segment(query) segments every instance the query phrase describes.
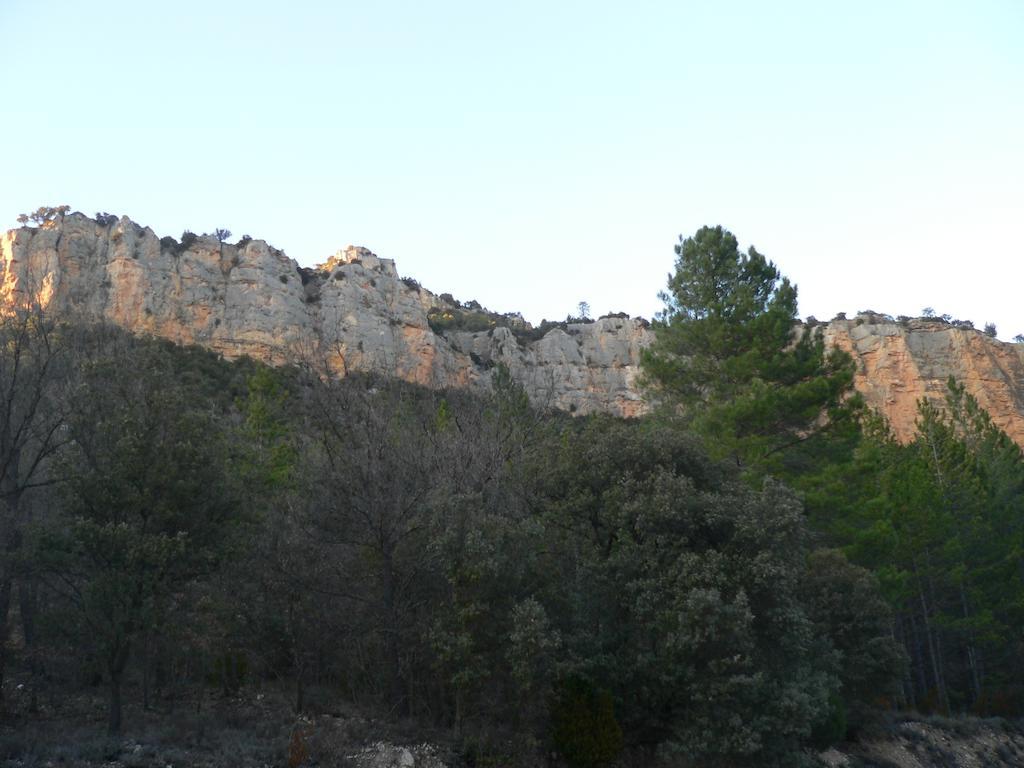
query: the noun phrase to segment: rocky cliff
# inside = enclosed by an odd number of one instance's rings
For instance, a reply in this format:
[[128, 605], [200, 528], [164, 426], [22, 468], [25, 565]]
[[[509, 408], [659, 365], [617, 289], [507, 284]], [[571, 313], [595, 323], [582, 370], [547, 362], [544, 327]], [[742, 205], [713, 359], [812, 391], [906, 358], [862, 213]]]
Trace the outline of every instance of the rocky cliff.
[[235, 244], [221, 243], [214, 237], [163, 238], [126, 218], [97, 221], [75, 212], [39, 228], [25, 227], [7, 232], [0, 242], [0, 302], [13, 302], [31, 293], [53, 310], [110, 321], [131, 331], [206, 346], [232, 358], [245, 355], [275, 363], [302, 357], [326, 363], [335, 373], [375, 370], [428, 386], [488, 387], [497, 365], [503, 363], [536, 403], [580, 413], [601, 411], [632, 417], [645, 409], [636, 384], [640, 349], [651, 340], [646, 321], [612, 316], [592, 322], [561, 323], [542, 334], [517, 316], [503, 316], [429, 292], [410, 279], [400, 279], [393, 262], [351, 245], [314, 269], [306, 269], [262, 240], [244, 239]]
[[963, 385], [991, 415], [994, 422], [1020, 445], [1024, 446], [1024, 344], [1007, 344], [974, 329], [935, 318], [904, 319], [897, 321], [889, 316], [866, 312], [852, 319], [834, 319], [825, 328], [826, 341], [851, 353], [857, 365], [855, 385], [870, 405], [884, 413], [899, 439], [908, 440], [914, 433], [918, 399], [926, 398], [941, 405], [947, 390], [946, 382], [951, 376]]
[[[640, 352], [653, 338], [646, 321], [620, 316], [533, 328], [519, 316], [491, 314], [474, 303], [462, 304], [447, 295], [439, 296], [398, 275], [394, 262], [351, 245], [314, 269], [305, 269], [264, 241], [244, 239], [235, 244], [221, 243], [215, 237], [163, 238], [126, 218], [100, 221], [74, 213], [41, 228], [25, 227], [8, 232], [0, 242], [0, 302], [18, 301], [18, 297], [33, 293], [52, 309], [110, 321], [129, 330], [207, 346], [229, 357], [247, 355], [274, 363], [305, 356], [323, 362], [338, 374], [371, 369], [429, 386], [488, 387], [498, 364], [503, 364], [538, 404], [580, 413], [600, 411], [632, 417], [647, 409], [637, 385]], [[1024, 345], [1003, 343], [975, 330], [935, 319], [897, 320], [873, 312], [850, 319], [835, 319], [824, 327], [827, 341], [853, 354], [857, 365], [856, 385], [870, 404], [884, 413], [901, 439], [912, 436], [918, 398], [942, 400], [949, 375], [962, 382], [1001, 427], [1024, 446]]]

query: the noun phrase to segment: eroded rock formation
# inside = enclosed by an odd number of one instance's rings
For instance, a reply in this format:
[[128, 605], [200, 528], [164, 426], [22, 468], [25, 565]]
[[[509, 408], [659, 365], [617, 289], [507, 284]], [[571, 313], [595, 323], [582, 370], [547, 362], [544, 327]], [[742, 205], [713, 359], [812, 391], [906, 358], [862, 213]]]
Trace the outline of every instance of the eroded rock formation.
[[[637, 385], [640, 351], [653, 340], [647, 321], [619, 316], [534, 330], [518, 316], [500, 316], [441, 297], [398, 275], [394, 262], [351, 245], [315, 269], [306, 269], [260, 239], [228, 244], [206, 236], [180, 244], [124, 217], [110, 224], [73, 213], [47, 227], [13, 229], [0, 240], [0, 301], [12, 302], [30, 291], [56, 311], [74, 311], [87, 318], [106, 319], [129, 330], [207, 346], [229, 357], [247, 355], [274, 363], [306, 356], [324, 362], [337, 374], [372, 369], [428, 386], [488, 387], [498, 363], [503, 364], [537, 403], [578, 413], [603, 412], [632, 417], [647, 410]], [[944, 399], [947, 378], [958, 379], [1012, 438], [1024, 446], [1024, 345], [1003, 343], [975, 330], [935, 319], [897, 320], [867, 312], [853, 319], [835, 319], [824, 328], [827, 341], [852, 353], [857, 365], [856, 385], [871, 405], [885, 413], [901, 440], [912, 437], [918, 398]], [[472, 324], [448, 321], [469, 316]]]
[[851, 353], [857, 365], [855, 385], [869, 403], [887, 417], [897, 437], [908, 441], [914, 434], [918, 400], [923, 397], [941, 405], [948, 389], [946, 383], [951, 376], [966, 388], [990, 414], [994, 422], [1019, 444], [1024, 446], [1024, 345], [1004, 343], [972, 328], [957, 326], [937, 318], [924, 318], [896, 321], [885, 315], [864, 313], [852, 319], [832, 320], [825, 329], [826, 341]]
[[110, 321], [133, 332], [206, 346], [232, 358], [245, 355], [274, 363], [305, 356], [325, 363], [337, 374], [372, 369], [428, 386], [488, 387], [498, 363], [504, 364], [536, 403], [581, 413], [603, 411], [629, 417], [641, 413], [645, 406], [636, 386], [640, 349], [651, 340], [646, 321], [614, 316], [593, 322], [562, 324], [538, 339], [522, 319], [499, 325], [500, 315], [473, 312], [488, 327], [471, 332], [453, 328], [435, 333], [427, 315], [462, 311], [453, 301], [446, 301], [398, 275], [394, 262], [351, 245], [315, 269], [306, 269], [260, 239], [231, 245], [209, 235], [178, 243], [124, 218], [108, 224], [72, 213], [46, 227], [13, 229], [0, 240], [0, 300], [10, 302], [32, 292], [52, 309]]

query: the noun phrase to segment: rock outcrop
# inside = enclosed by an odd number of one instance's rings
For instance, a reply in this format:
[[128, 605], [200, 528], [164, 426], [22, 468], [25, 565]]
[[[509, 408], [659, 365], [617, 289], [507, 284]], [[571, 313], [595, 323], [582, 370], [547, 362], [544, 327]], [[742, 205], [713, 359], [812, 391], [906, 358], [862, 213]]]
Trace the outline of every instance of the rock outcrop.
[[854, 768], [866, 766], [884, 766], [888, 768], [924, 768], [928, 766], [947, 766], [951, 768], [998, 768], [1024, 765], [1024, 732], [1019, 724], [999, 718], [983, 719], [966, 716], [947, 718], [936, 716], [903, 715], [889, 717], [887, 724], [865, 729], [855, 741], [843, 743], [818, 755], [819, 762], [828, 768]]
[[304, 268], [260, 239], [224, 244], [211, 235], [186, 239], [179, 244], [125, 218], [107, 223], [75, 213], [39, 228], [25, 227], [8, 232], [0, 242], [0, 301], [9, 303], [33, 294], [52, 310], [114, 323], [130, 331], [205, 346], [232, 358], [247, 355], [273, 363], [305, 357], [324, 363], [337, 374], [374, 370], [432, 387], [487, 387], [500, 362], [538, 404], [581, 413], [599, 411], [634, 417], [645, 409], [636, 384], [640, 351], [651, 339], [646, 321], [622, 317], [559, 325], [540, 337], [520, 318], [506, 318], [482, 310], [470, 312], [478, 327], [471, 332], [454, 327], [435, 333], [429, 316], [462, 315], [466, 309], [399, 277], [393, 262], [351, 245], [315, 269]]
[[[435, 294], [398, 275], [394, 262], [351, 245], [314, 269], [306, 269], [260, 239], [228, 244], [206, 235], [178, 243], [124, 218], [98, 221], [72, 213], [43, 227], [11, 230], [0, 241], [0, 302], [14, 302], [31, 293], [53, 310], [109, 321], [134, 332], [205, 346], [230, 357], [247, 355], [273, 363], [311, 357], [338, 374], [372, 369], [431, 387], [489, 387], [498, 364], [504, 365], [537, 404], [579, 413], [604, 412], [633, 417], [648, 409], [637, 385], [641, 350], [654, 338], [645, 320], [613, 315], [591, 322], [568, 322], [535, 329], [516, 315], [503, 316]], [[871, 312], [849, 319], [835, 319], [824, 328], [826, 341], [851, 353], [857, 365], [856, 388], [888, 418], [899, 439], [913, 436], [917, 399], [924, 397], [941, 403], [949, 376], [960, 381], [1011, 437], [1024, 446], [1024, 345], [1003, 343], [973, 329], [936, 319], [896, 320]]]
[[1002, 342], [970, 327], [953, 324], [938, 318], [904, 319], [900, 321], [875, 313], [863, 313], [852, 319], [835, 319], [824, 330], [826, 342], [845, 350], [853, 356], [857, 367], [855, 385], [869, 404], [885, 415], [898, 439], [909, 440], [914, 436], [918, 399], [925, 398], [941, 406], [944, 401], [950, 376], [963, 385], [989, 413], [995, 423], [1020, 445], [1024, 446], [1024, 345]]

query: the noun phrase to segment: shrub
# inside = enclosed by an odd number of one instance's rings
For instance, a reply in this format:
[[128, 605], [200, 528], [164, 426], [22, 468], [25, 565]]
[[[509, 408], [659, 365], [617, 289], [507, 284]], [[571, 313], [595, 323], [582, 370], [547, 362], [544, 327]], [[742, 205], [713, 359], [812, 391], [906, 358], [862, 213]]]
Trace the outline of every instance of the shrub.
[[226, 695], [236, 695], [248, 676], [249, 672], [248, 658], [242, 651], [230, 650], [221, 654], [214, 659], [211, 682], [220, 687]]
[[159, 239], [161, 250], [171, 251], [177, 253], [180, 247], [178, 241], [174, 238], [170, 236], [166, 236]]
[[544, 319], [539, 326], [532, 328], [513, 328], [512, 331], [518, 341], [527, 343], [539, 340], [552, 330], [556, 328], [566, 329], [567, 323], [559, 321], [551, 321]]
[[29, 214], [21, 214], [17, 217], [17, 221], [23, 225], [27, 225], [30, 222], [34, 223], [41, 227], [46, 228], [54, 226], [58, 219], [62, 219], [70, 210], [70, 206], [66, 205], [58, 206], [43, 206], [39, 208], [34, 212]]
[[837, 694], [829, 695], [828, 708], [822, 718], [813, 728], [811, 738], [812, 742], [816, 747], [824, 749], [845, 739], [847, 731], [847, 716], [846, 707], [841, 697]]
[[291, 736], [288, 750], [287, 761], [288, 768], [297, 768], [306, 763], [309, 755], [308, 750], [305, 744], [304, 734], [298, 726], [293, 731]]
[[194, 233], [186, 229], [182, 234], [178, 253], [187, 250], [198, 241], [198, 236]]
[[493, 360], [489, 359], [484, 359], [475, 352], [470, 351], [470, 355], [471, 361], [478, 367], [488, 370], [494, 367], [495, 364]]
[[421, 290], [421, 285], [418, 281], [411, 277], [406, 277], [401, 278], [401, 282], [408, 288], [412, 290], [419, 291]]
[[1024, 688], [1010, 686], [1005, 688], [992, 688], [984, 690], [974, 704], [973, 709], [974, 713], [981, 716], [994, 717], [1019, 717], [1024, 710]]
[[497, 318], [483, 312], [462, 310], [452, 307], [450, 308], [433, 308], [428, 311], [428, 324], [435, 333], [440, 334], [449, 330], [457, 330], [473, 332], [483, 332], [495, 327], [498, 323]]
[[94, 219], [99, 226], [106, 227], [110, 227], [118, 221], [118, 216], [104, 212], [97, 212], [94, 217]]
[[280, 274], [279, 279], [281, 283], [286, 284], [290, 281], [287, 275], [281, 275]]
[[573, 768], [594, 768], [611, 763], [623, 749], [623, 732], [615, 717], [611, 694], [605, 690], [599, 690], [590, 682], [579, 676], [573, 676], [564, 680], [558, 685], [551, 704], [551, 735], [553, 746]]

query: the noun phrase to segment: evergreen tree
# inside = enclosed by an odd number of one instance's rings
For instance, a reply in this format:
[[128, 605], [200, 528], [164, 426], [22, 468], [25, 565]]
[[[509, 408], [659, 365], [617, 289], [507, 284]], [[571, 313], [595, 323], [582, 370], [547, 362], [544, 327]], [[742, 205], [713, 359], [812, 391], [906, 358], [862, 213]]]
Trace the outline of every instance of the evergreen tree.
[[855, 441], [860, 399], [852, 394], [853, 366], [849, 356], [836, 350], [826, 351], [821, 331], [801, 328], [797, 320], [797, 289], [754, 247], [741, 254], [735, 236], [720, 227], [705, 227], [676, 246], [676, 270], [669, 278], [668, 291], [660, 295], [667, 306], [655, 325], [655, 342], [645, 353], [643, 360], [645, 380], [657, 400], [681, 412], [688, 425], [704, 437], [713, 456], [727, 457], [756, 474], [777, 472], [793, 478], [820, 464], [827, 454], [847, 452]]
[[1024, 624], [1024, 570], [1020, 553], [1024, 550], [1024, 463], [1020, 448], [1001, 432], [965, 389], [951, 379], [944, 408], [923, 399], [919, 404], [916, 438], [902, 446], [883, 430], [870, 431], [859, 449], [854, 469], [872, 481], [860, 486], [861, 501], [833, 519], [829, 531], [857, 562], [874, 569], [895, 612], [895, 632], [906, 648], [910, 663], [903, 689], [903, 704], [928, 711], [975, 711], [985, 714], [1016, 714], [1024, 707], [1024, 681], [1014, 660], [1021, 649], [1018, 628]]

